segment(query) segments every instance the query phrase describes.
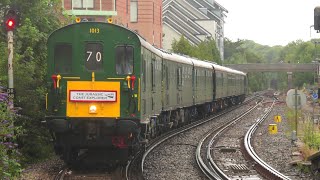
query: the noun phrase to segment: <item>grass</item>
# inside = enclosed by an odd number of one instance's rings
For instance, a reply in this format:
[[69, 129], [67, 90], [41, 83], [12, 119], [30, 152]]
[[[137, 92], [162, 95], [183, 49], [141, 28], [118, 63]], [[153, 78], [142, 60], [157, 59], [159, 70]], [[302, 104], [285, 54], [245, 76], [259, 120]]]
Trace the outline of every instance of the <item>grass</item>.
[[[300, 111], [297, 112], [298, 126], [298, 135], [304, 144], [300, 149], [301, 153], [302, 153], [305, 160], [308, 157], [314, 153], [317, 152], [320, 147], [320, 132], [318, 126], [313, 123], [313, 119], [307, 114]], [[286, 111], [286, 117], [288, 121], [289, 127], [288, 131], [286, 134], [290, 135], [292, 134], [290, 133], [296, 129], [295, 112], [294, 110], [288, 109]]]

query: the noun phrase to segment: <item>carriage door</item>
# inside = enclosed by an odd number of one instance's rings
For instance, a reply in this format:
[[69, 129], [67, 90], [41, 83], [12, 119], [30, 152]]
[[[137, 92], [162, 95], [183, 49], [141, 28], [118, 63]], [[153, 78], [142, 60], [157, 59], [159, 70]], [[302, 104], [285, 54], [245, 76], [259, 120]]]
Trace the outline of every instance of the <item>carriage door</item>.
[[193, 106], [195, 103], [196, 89], [196, 74], [195, 69], [193, 64], [192, 71], [192, 80], [193, 94], [192, 98], [193, 96]]
[[179, 105], [181, 104], [182, 96], [182, 67], [178, 67], [177, 70], [177, 91], [178, 89], [177, 94], [177, 104]]
[[212, 68], [212, 74], [211, 79], [212, 77], [212, 81], [213, 85], [212, 83], [213, 90], [212, 88], [213, 98], [215, 101], [216, 97], [216, 82], [215, 69], [213, 65]]
[[161, 85], [161, 90], [162, 98], [161, 96], [162, 102], [162, 109], [166, 109], [165, 108], [169, 103], [168, 85], [168, 69], [166, 61], [163, 59], [161, 59], [162, 63], [162, 69], [161, 67], [162, 72]]

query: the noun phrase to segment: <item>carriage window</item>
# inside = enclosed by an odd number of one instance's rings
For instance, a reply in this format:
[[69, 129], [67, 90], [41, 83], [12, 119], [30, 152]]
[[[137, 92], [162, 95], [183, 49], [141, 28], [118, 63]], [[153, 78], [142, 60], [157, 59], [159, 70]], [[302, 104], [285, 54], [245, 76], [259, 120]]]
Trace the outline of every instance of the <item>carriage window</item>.
[[152, 59], [151, 66], [151, 79], [152, 83], [151, 81], [152, 87], [152, 91], [156, 90], [155, 89], [155, 85], [156, 87], [155, 83], [156, 79], [155, 80], [156, 69], [155, 68], [156, 64], [155, 59]]
[[60, 45], [56, 45], [54, 51], [54, 69], [55, 73], [71, 73], [72, 69], [72, 46], [69, 44], [58, 44]]
[[87, 43], [85, 47], [85, 66], [87, 70], [94, 71], [99, 71], [103, 70], [103, 48], [102, 44], [98, 43]]
[[142, 76], [143, 80], [142, 87], [143, 91], [146, 91], [146, 77], [147, 79], [146, 74], [146, 62], [144, 58], [145, 55], [142, 55], [142, 72], [143, 72]]
[[169, 77], [168, 66], [167, 65], [163, 66], [165, 67], [165, 72], [166, 86], [167, 91], [169, 88]]
[[131, 74], [133, 73], [133, 64], [134, 60], [133, 58], [134, 56], [133, 51], [133, 47], [129, 46], [120, 46], [116, 47], [116, 72], [118, 75], [122, 75]]
[[178, 87], [182, 86], [182, 69], [180, 66], [177, 70], [177, 85]]

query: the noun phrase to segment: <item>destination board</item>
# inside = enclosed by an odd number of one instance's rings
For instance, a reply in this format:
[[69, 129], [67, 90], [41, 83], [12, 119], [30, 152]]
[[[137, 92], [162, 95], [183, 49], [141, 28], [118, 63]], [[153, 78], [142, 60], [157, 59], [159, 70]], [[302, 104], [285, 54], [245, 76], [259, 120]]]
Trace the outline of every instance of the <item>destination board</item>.
[[117, 100], [117, 92], [115, 91], [97, 91], [79, 90], [70, 90], [69, 93], [69, 101], [74, 102], [116, 102]]

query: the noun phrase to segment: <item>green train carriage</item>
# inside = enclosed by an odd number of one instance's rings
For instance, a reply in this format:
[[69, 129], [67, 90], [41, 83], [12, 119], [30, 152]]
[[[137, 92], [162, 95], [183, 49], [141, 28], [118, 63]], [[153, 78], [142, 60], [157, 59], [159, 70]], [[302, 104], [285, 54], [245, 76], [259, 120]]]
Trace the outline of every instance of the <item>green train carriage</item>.
[[217, 65], [210, 62], [205, 62], [187, 57], [165, 52], [152, 46], [135, 33], [123, 27], [112, 24], [93, 22], [84, 22], [63, 27], [51, 34], [48, 40], [48, 78], [47, 114], [46, 118], [48, 126], [54, 138], [56, 152], [67, 162], [72, 162], [78, 155], [80, 149], [122, 150], [123, 155], [113, 156], [117, 160], [126, 161], [129, 155], [134, 153], [143, 142], [173, 128], [181, 126], [193, 120], [229, 106], [243, 101], [245, 96], [245, 74], [241, 72]]

